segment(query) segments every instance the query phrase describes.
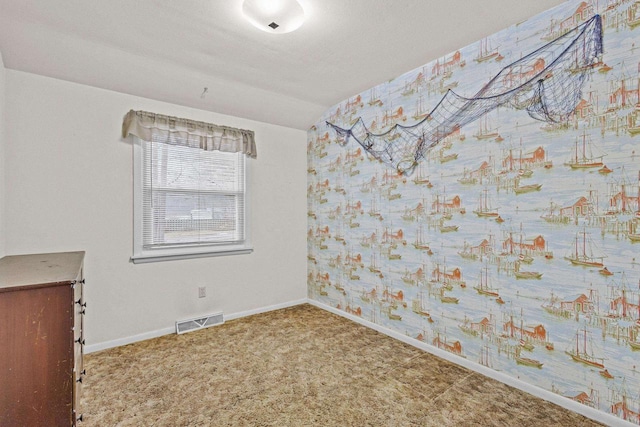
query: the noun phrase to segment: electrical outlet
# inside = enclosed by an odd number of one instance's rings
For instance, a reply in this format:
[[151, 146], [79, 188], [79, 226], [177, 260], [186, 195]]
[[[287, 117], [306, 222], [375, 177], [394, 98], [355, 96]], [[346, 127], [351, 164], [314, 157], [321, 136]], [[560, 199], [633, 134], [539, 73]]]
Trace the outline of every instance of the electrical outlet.
[[199, 298], [203, 298], [206, 297], [206, 287], [203, 286], [198, 288], [198, 296]]

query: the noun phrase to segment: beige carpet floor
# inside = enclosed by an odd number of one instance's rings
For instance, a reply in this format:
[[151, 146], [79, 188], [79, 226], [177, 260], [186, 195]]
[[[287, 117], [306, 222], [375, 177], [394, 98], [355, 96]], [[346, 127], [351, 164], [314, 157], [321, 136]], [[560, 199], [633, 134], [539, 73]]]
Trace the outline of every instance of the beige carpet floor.
[[438, 426], [595, 426], [599, 424], [579, 415], [441, 359], [348, 320], [309, 305], [301, 305], [290, 308], [226, 322], [222, 325], [183, 335], [172, 335], [86, 355], [85, 367], [87, 371], [82, 398], [83, 426]]

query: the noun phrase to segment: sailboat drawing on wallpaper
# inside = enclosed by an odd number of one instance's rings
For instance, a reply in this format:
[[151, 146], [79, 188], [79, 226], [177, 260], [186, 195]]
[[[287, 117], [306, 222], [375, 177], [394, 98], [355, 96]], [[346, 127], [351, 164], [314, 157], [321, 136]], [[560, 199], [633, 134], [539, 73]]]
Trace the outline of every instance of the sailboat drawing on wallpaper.
[[460, 257], [464, 259], [475, 261], [480, 257], [477, 253], [474, 253], [474, 248], [465, 240], [463, 243], [463, 248], [462, 250], [457, 252]]
[[521, 356], [521, 348], [517, 347], [515, 351], [515, 360], [517, 364], [527, 366], [539, 368], [542, 368], [543, 364], [543, 363], [535, 359], [524, 357]]
[[578, 169], [601, 168], [605, 165], [602, 160], [606, 154], [596, 152], [598, 151], [585, 131], [581, 137], [576, 138], [575, 145], [575, 149], [571, 159], [568, 162], [564, 163], [572, 169]]
[[416, 185], [420, 185], [421, 184], [425, 185], [429, 188], [433, 188], [433, 185], [425, 174], [423, 164], [420, 164], [417, 169], [416, 175], [412, 180]]
[[459, 303], [459, 299], [455, 297], [449, 296], [445, 294], [446, 288], [441, 286], [439, 294], [440, 292], [439, 298], [442, 303], [449, 304], [457, 304]]
[[439, 229], [441, 233], [445, 233], [458, 231], [459, 227], [460, 226], [454, 225], [447, 225], [443, 222], [439, 225]]
[[462, 177], [458, 179], [458, 182], [463, 185], [473, 185], [477, 184], [478, 180], [477, 178], [473, 176], [470, 170], [465, 167], [463, 171], [463, 175]]
[[428, 244], [424, 240], [424, 233], [422, 224], [419, 224], [416, 235], [416, 238], [413, 244], [414, 248], [418, 249], [419, 250], [425, 250], [430, 255], [433, 253], [430, 248]]
[[486, 265], [484, 268], [484, 275], [481, 270], [479, 278], [478, 285], [474, 287], [479, 294], [492, 297], [499, 297], [498, 289], [490, 287], [489, 281], [488, 268]]
[[498, 49], [492, 47], [489, 39], [487, 38], [480, 41], [478, 53], [474, 60], [479, 63], [494, 59], [497, 61], [501, 60], [503, 58], [498, 51]]
[[383, 103], [377, 93], [377, 91], [375, 87], [370, 90], [370, 100], [368, 101], [368, 105], [371, 106], [381, 106], [384, 104]]
[[586, 326], [582, 329], [577, 330], [571, 347], [564, 352], [571, 356], [573, 360], [587, 365], [601, 369], [605, 369], [603, 364], [604, 358], [595, 356], [591, 339], [587, 335], [587, 331]]
[[631, 242], [640, 242], [640, 232], [635, 233], [631, 232], [627, 233], [627, 236]]
[[465, 315], [463, 322], [463, 323], [459, 324], [458, 326], [461, 331], [471, 336], [477, 337], [479, 335], [479, 331], [475, 329], [471, 326], [471, 320]]
[[478, 208], [473, 211], [478, 217], [497, 217], [498, 215], [497, 209], [493, 208], [490, 203], [488, 196], [488, 189], [484, 189], [479, 198]]
[[423, 98], [422, 94], [420, 94], [417, 101], [416, 102], [416, 108], [412, 118], [417, 121], [430, 117], [429, 114], [429, 110], [424, 106], [423, 102]]
[[418, 298], [412, 300], [412, 311], [415, 313], [428, 318], [430, 317], [430, 313], [427, 310], [424, 304], [424, 295], [423, 291], [419, 291]]
[[437, 158], [440, 163], [446, 163], [457, 159], [458, 157], [458, 153], [445, 154], [445, 152], [446, 148], [444, 147], [438, 151], [438, 156]]
[[500, 138], [500, 134], [498, 132], [498, 128], [494, 128], [489, 124], [487, 116], [485, 114], [484, 120], [479, 120], [479, 130], [473, 135], [476, 139], [480, 140], [491, 139], [496, 139]]
[[520, 177], [516, 177], [514, 181], [515, 185], [514, 185], [513, 189], [516, 195], [538, 191], [542, 188], [542, 184], [534, 184], [520, 185]]
[[378, 259], [377, 255], [375, 251], [373, 251], [371, 257], [371, 261], [369, 266], [368, 267], [369, 271], [379, 276], [379, 278], [384, 278], [383, 273], [382, 273], [378, 264]]
[[493, 368], [493, 360], [490, 351], [489, 346], [485, 344], [482, 348], [480, 354], [479, 363], [484, 366], [491, 368]]
[[388, 307], [385, 311], [385, 312], [390, 320], [400, 321], [402, 320], [402, 316], [396, 313], [394, 313], [392, 307]]
[[593, 242], [591, 238], [588, 238], [588, 233], [584, 231], [576, 234], [575, 241], [571, 254], [565, 257], [568, 260], [574, 265], [577, 265], [591, 267], [604, 267], [603, 260], [605, 255], [599, 255], [594, 252], [593, 247]]
[[368, 212], [368, 216], [376, 218], [381, 221], [384, 219], [382, 215], [381, 214], [379, 206], [380, 201], [379, 200], [380, 196], [379, 195], [377, 196], [375, 195], [372, 197], [370, 210]]
[[522, 262], [523, 261], [517, 261], [515, 264], [514, 276], [518, 279], [541, 279], [543, 273], [538, 272], [534, 271], [526, 271], [520, 270], [520, 266]]
[[540, 216], [540, 218], [549, 223], [562, 224], [567, 224], [571, 221], [571, 217], [566, 215], [562, 215], [560, 210], [561, 206], [557, 205], [552, 201], [550, 201], [550, 206], [546, 213]]

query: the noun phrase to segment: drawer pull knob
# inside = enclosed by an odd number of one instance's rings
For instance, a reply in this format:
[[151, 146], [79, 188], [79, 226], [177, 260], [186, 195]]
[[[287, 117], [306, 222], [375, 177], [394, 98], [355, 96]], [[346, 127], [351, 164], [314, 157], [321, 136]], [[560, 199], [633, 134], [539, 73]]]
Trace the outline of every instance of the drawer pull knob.
[[86, 311], [84, 308], [80, 311], [80, 313], [78, 314], [84, 315]]
[[79, 338], [75, 340], [75, 342], [80, 344], [85, 345], [85, 340], [81, 338]]
[[84, 382], [82, 380], [82, 377], [81, 377], [77, 379], [76, 382], [80, 383]]
[[85, 301], [83, 304], [81, 299], [78, 299], [78, 300], [74, 302], [82, 307], [87, 307], [87, 303]]
[[80, 373], [80, 375], [86, 375], [86, 369], [83, 369]]
[[82, 414], [75, 420], [82, 422], [83, 420], [83, 414]]

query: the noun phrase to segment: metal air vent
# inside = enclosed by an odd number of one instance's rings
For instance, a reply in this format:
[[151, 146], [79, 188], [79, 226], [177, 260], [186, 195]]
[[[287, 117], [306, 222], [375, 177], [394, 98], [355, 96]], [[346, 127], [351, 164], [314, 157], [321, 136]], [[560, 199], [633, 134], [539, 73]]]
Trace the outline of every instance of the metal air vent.
[[224, 323], [223, 314], [222, 312], [217, 313], [205, 316], [186, 320], [176, 321], [176, 334], [182, 334], [188, 332], [205, 328], [217, 325]]

